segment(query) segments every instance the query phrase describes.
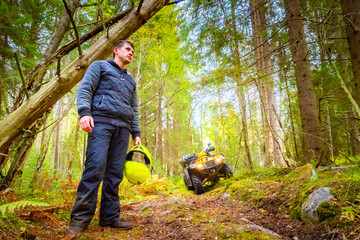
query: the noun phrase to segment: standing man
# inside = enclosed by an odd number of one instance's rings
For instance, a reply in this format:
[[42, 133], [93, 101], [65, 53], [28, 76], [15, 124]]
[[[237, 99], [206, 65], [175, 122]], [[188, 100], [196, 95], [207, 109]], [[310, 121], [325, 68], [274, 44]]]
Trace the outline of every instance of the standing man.
[[94, 61], [89, 67], [82, 81], [78, 92], [77, 105], [80, 118], [80, 128], [88, 133], [88, 141], [86, 155], [85, 169], [77, 191], [77, 198], [71, 213], [70, 225], [66, 232], [70, 234], [75, 234], [85, 231], [95, 213], [99, 185], [103, 180], [101, 199], [99, 225], [103, 227], [121, 228], [128, 229], [132, 228], [132, 224], [121, 220], [119, 216], [120, 212], [120, 203], [118, 193], [119, 185], [123, 178], [123, 168], [129, 141], [129, 135], [131, 134], [135, 145], [141, 145], [136, 84], [132, 76], [127, 73], [126, 66], [133, 61], [134, 47], [130, 41], [121, 40], [114, 46], [113, 53], [114, 60]]

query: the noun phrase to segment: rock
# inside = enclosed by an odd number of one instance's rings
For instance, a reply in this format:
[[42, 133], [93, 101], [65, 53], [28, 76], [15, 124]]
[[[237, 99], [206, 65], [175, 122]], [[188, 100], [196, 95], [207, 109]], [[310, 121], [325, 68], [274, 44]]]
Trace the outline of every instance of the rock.
[[146, 211], [150, 209], [151, 205], [149, 204], [146, 205], [141, 208], [141, 211]]
[[185, 200], [180, 198], [174, 197], [173, 197], [168, 201], [167, 205], [170, 206], [176, 204], [182, 204], [186, 202]]
[[312, 168], [312, 176], [310, 178], [311, 181], [315, 181], [319, 178], [318, 177], [314, 168]]
[[317, 190], [310, 194], [309, 199], [302, 205], [301, 218], [305, 223], [307, 223], [314, 224], [319, 223], [318, 208], [320, 204], [326, 201], [328, 201], [335, 198], [330, 194], [330, 188], [326, 187]]
[[221, 195], [220, 198], [222, 200], [229, 200], [231, 196], [229, 193], [225, 193]]
[[172, 212], [169, 210], [167, 210], [163, 212], [159, 215], [164, 216], [169, 214]]

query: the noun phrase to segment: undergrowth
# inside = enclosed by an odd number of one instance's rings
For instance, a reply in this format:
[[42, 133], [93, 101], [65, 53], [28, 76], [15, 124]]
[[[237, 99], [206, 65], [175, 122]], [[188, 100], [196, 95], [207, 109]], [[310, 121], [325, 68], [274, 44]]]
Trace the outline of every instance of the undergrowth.
[[[222, 179], [204, 194], [219, 196], [228, 192], [233, 200], [242, 202], [267, 211], [274, 214], [279, 213], [288, 215], [295, 219], [301, 220], [301, 206], [308, 198], [311, 193], [322, 187], [329, 187], [331, 193], [336, 200], [323, 203], [319, 209], [320, 224], [325, 224], [331, 229], [338, 227], [344, 229], [360, 223], [360, 169], [356, 167], [341, 170], [325, 168], [315, 170], [310, 163], [301, 167], [292, 169], [286, 168], [268, 168], [244, 169], [237, 171], [234, 177], [229, 179]], [[78, 181], [74, 182], [56, 178], [51, 174], [44, 171], [40, 182], [33, 188], [15, 188], [15, 196], [7, 195], [0, 198], [0, 223], [6, 219], [6, 223], [1, 229], [2, 231], [13, 230], [20, 226], [24, 228], [29, 227], [28, 223], [12, 214], [22, 209], [31, 209], [28, 207], [59, 206], [67, 206], [52, 213], [55, 218], [64, 225], [68, 224], [71, 207], [75, 200]], [[136, 202], [159, 195], [183, 195], [194, 194], [193, 191], [188, 191], [185, 187], [182, 176], [162, 177], [154, 175], [142, 184], [136, 185], [129, 183], [126, 179], [120, 184], [119, 193], [121, 204], [127, 204]], [[239, 238], [243, 233], [233, 233]], [[100, 201], [101, 190], [100, 189], [98, 201]], [[352, 231], [358, 233], [355, 227]]]
[[301, 167], [293, 169], [271, 169], [267, 168], [241, 171], [232, 179], [219, 182], [220, 188], [215, 192], [219, 196], [224, 193], [230, 193], [232, 198], [258, 208], [262, 208], [275, 214], [280, 213], [290, 215], [293, 219], [302, 220], [301, 213], [303, 203], [307, 201], [310, 194], [316, 190], [323, 187], [329, 187], [331, 193], [335, 199], [324, 203], [318, 208], [318, 212], [320, 224], [325, 224], [330, 228], [345, 228], [360, 222], [360, 181], [360, 169], [356, 166], [345, 169], [334, 169], [328, 168], [314, 169], [310, 163]]

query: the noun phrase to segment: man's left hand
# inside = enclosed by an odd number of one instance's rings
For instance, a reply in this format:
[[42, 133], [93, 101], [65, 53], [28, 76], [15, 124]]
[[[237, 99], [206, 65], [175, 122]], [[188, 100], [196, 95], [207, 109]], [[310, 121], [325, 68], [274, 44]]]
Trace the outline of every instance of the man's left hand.
[[135, 146], [140, 145], [141, 145], [141, 138], [139, 137], [135, 137], [137, 138], [133, 139], [133, 143]]

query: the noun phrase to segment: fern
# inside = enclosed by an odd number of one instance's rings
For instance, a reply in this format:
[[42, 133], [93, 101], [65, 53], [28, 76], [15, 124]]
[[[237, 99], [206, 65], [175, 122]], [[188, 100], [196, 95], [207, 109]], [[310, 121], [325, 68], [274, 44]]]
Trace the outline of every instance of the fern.
[[6, 204], [0, 206], [0, 213], [3, 215], [5, 215], [10, 212], [13, 213], [14, 213], [15, 210], [19, 210], [24, 208], [27, 207], [45, 207], [49, 206], [49, 204], [41, 202], [38, 202], [23, 200], [15, 202], [12, 203]]

